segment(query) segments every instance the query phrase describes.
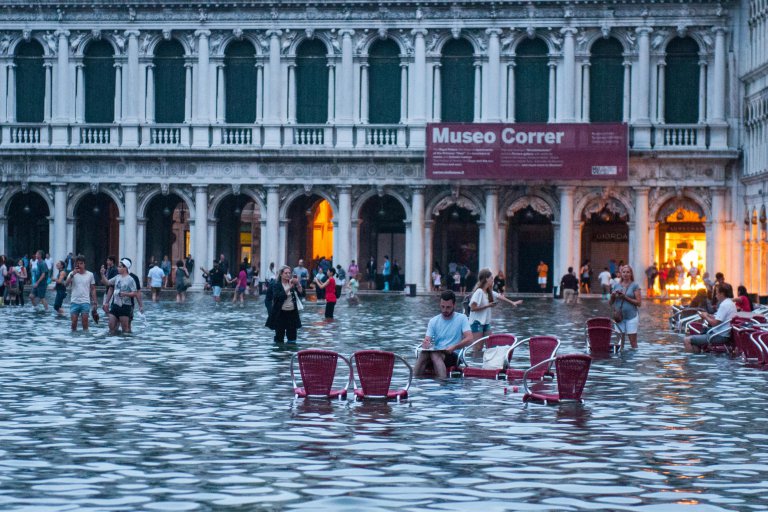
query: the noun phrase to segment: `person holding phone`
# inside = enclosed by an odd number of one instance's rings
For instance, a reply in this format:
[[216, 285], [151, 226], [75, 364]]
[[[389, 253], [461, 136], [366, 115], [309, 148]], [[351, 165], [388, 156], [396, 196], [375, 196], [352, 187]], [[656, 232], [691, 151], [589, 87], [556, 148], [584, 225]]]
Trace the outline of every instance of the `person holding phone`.
[[270, 285], [271, 303], [269, 309], [269, 314], [265, 326], [275, 331], [274, 342], [280, 344], [284, 343], [286, 336], [289, 343], [295, 343], [297, 338], [297, 331], [302, 326], [298, 307], [299, 295], [302, 291], [302, 287], [297, 277], [293, 275], [291, 267], [285, 265], [280, 268], [277, 280]]

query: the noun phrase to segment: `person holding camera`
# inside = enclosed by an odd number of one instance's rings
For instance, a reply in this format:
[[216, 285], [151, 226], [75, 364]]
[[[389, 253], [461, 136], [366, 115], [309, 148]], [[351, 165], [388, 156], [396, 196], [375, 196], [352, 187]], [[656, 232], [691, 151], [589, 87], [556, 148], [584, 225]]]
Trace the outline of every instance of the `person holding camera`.
[[271, 306], [265, 326], [275, 331], [274, 342], [281, 344], [285, 341], [286, 335], [288, 343], [295, 343], [297, 338], [297, 330], [302, 326], [298, 310], [303, 309], [299, 297], [302, 292], [302, 287], [297, 276], [292, 274], [291, 266], [284, 265], [279, 269], [278, 279], [270, 285], [272, 300]]
[[633, 349], [638, 348], [637, 339], [637, 335], [639, 319], [639, 313], [638, 309], [641, 304], [641, 295], [640, 286], [635, 282], [632, 268], [628, 265], [623, 265], [619, 270], [620, 281], [613, 286], [609, 302], [612, 308], [612, 317], [622, 332], [622, 348], [623, 348], [625, 337], [629, 337], [630, 344]]

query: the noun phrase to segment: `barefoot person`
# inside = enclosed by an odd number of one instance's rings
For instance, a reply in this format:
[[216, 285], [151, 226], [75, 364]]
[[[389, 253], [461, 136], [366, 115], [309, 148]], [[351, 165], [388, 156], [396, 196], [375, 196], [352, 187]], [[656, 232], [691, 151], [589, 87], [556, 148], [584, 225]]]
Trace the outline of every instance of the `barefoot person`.
[[447, 290], [440, 295], [440, 314], [434, 317], [429, 321], [425, 338], [422, 344], [422, 350], [416, 363], [414, 372], [416, 376], [424, 376], [427, 365], [431, 362], [436, 377], [444, 379], [447, 375], [447, 367], [454, 366], [458, 361], [458, 357], [455, 351], [472, 343], [473, 339], [468, 319], [465, 315], [454, 311], [456, 299], [455, 292]]
[[81, 318], [82, 326], [83, 331], [88, 331], [89, 325], [89, 311], [96, 313], [97, 307], [97, 302], [95, 280], [92, 272], [85, 270], [85, 256], [81, 254], [76, 256], [75, 261], [75, 269], [69, 273], [65, 283], [66, 286], [71, 286], [70, 306], [71, 330], [77, 331], [78, 316]]
[[[628, 265], [623, 265], [619, 270], [620, 281], [614, 285], [612, 291], [609, 301], [613, 309], [614, 315], [614, 319], [624, 335], [628, 336], [632, 349], [638, 349], [637, 338], [639, 319], [639, 314], [638, 309], [641, 304], [641, 293], [640, 286], [635, 282], [632, 268]], [[624, 344], [624, 338], [622, 335], [622, 348]], [[615, 317], [620, 314], [620, 318]]]
[[[506, 302], [516, 308], [523, 300], [515, 301], [511, 301], [501, 294], [492, 290], [493, 282], [493, 276], [490, 269], [485, 268], [480, 270], [478, 277], [478, 281], [472, 293], [469, 304], [470, 308], [469, 321], [472, 333], [473, 341], [492, 334], [491, 327], [491, 323], [492, 309], [502, 301]], [[475, 346], [473, 350], [478, 351], [483, 348]]]
[[107, 280], [104, 272], [102, 269], [102, 283], [108, 287], [107, 296], [108, 309], [105, 305], [105, 309], [109, 314], [109, 330], [110, 334], [117, 334], [118, 323], [124, 334], [130, 333], [130, 319], [132, 311], [131, 303], [130, 299], [138, 296], [136, 284], [133, 278], [128, 274], [131, 266], [131, 260], [123, 257], [117, 265], [118, 275], [111, 279]]
[[[733, 291], [731, 285], [726, 283], [715, 284], [715, 292], [718, 303], [717, 311], [714, 315], [703, 311], [698, 314], [707, 322], [710, 328], [725, 322], [730, 322], [737, 313], [737, 308], [733, 300]], [[706, 333], [698, 335], [688, 336], [684, 338], [685, 351], [689, 352], [700, 353], [703, 348], [711, 344], [721, 344], [727, 342], [730, 337], [730, 331], [727, 330], [720, 335], [710, 336]]]

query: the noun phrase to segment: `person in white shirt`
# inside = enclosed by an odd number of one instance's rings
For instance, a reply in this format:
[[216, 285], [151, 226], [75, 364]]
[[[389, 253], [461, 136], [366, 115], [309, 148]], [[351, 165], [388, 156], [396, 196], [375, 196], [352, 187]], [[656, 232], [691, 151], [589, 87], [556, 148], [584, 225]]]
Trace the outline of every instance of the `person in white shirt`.
[[[491, 269], [485, 268], [480, 270], [478, 277], [478, 281], [472, 293], [469, 304], [470, 308], [469, 321], [473, 339], [473, 342], [483, 337], [491, 335], [491, 309], [502, 301], [506, 302], [516, 307], [522, 303], [522, 300], [516, 301], [512, 301], [508, 299], [503, 295], [492, 290], [493, 282], [493, 278]], [[476, 351], [480, 351], [482, 347], [474, 347]]]
[[75, 261], [75, 269], [69, 273], [64, 286], [71, 286], [70, 305], [71, 331], [77, 331], [78, 316], [80, 317], [83, 331], [88, 331], [89, 325], [89, 311], [93, 312], [94, 320], [98, 321], [96, 292], [94, 276], [92, 272], [86, 270], [85, 265], [85, 257], [81, 254], [76, 256]]
[[[710, 328], [714, 327], [723, 323], [730, 322], [737, 313], [737, 309], [733, 299], [733, 291], [731, 285], [724, 283], [720, 283], [715, 286], [715, 290], [718, 302], [718, 308], [714, 315], [704, 312], [698, 313], [708, 324]], [[717, 335], [711, 337], [707, 334], [694, 335], [685, 337], [684, 340], [685, 351], [689, 352], [700, 353], [703, 348], [711, 344], [722, 344], [730, 340], [730, 330], [727, 330]]]
[[151, 293], [153, 302], [158, 302], [159, 298], [159, 294], [161, 290], [165, 276], [164, 271], [155, 263], [150, 269], [148, 273], [148, 278], [150, 282]]
[[612, 278], [607, 266], [603, 270], [598, 276], [598, 279], [601, 287], [602, 293], [602, 298], [607, 300], [610, 296], [612, 284]]

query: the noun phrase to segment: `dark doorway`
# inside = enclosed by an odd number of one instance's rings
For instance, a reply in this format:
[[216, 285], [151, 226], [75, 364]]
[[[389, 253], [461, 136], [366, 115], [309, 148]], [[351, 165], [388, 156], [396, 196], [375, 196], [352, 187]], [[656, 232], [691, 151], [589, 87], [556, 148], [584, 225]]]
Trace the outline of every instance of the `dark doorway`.
[[[597, 283], [597, 277], [604, 267], [610, 268], [610, 260], [628, 262], [629, 258], [628, 217], [606, 207], [587, 216], [582, 231], [580, 266], [589, 259], [592, 272], [590, 279], [590, 290], [599, 290]], [[580, 269], [575, 269], [578, 274]], [[636, 274], [639, 269], [635, 269]]]
[[[16, 260], [26, 254], [30, 257], [38, 250], [49, 251], [49, 213], [48, 206], [44, 199], [37, 193], [18, 193], [13, 197], [8, 207], [8, 234], [6, 248], [8, 257]], [[66, 255], [51, 255], [55, 258], [60, 259]]]
[[385, 256], [389, 256], [392, 266], [397, 263], [399, 271], [399, 279], [390, 281], [390, 290], [396, 290], [401, 289], [404, 282], [405, 258], [405, 211], [401, 203], [391, 196], [386, 195], [382, 197], [375, 196], [369, 199], [363, 206], [360, 213], [359, 250], [357, 261], [367, 262], [373, 255], [379, 267], [378, 272], [377, 290], [383, 287], [383, 277], [381, 273]]
[[554, 242], [554, 231], [550, 217], [542, 214], [528, 206], [518, 211], [509, 221], [507, 249], [507, 274], [511, 291], [526, 293], [537, 293], [541, 291], [538, 281], [537, 267], [542, 260], [549, 268], [545, 292], [552, 291], [553, 278], [556, 269], [553, 268]]
[[89, 194], [82, 198], [75, 211], [76, 221], [76, 251], [86, 256], [86, 267], [96, 273], [109, 255], [119, 257], [119, 232], [118, 209], [115, 203], [107, 194], [99, 193], [97, 194]]
[[[218, 220], [216, 230], [216, 239], [217, 243], [216, 254], [224, 254], [228, 261], [233, 263], [230, 269], [234, 276], [240, 264], [247, 260], [248, 265], [254, 265], [253, 258], [259, 258], [260, 250], [261, 219], [260, 210], [254, 201], [246, 195], [239, 194], [229, 196], [222, 200], [217, 209], [216, 216]], [[275, 262], [276, 266], [282, 263]]]
[[164, 195], [154, 197], [147, 208], [146, 241], [145, 260], [149, 268], [150, 264], [154, 259], [159, 265], [164, 256], [168, 256], [173, 266], [177, 260], [182, 259], [190, 252], [189, 245], [189, 210], [181, 197], [175, 194]]
[[433, 239], [433, 262], [438, 264], [442, 274], [446, 275], [450, 263], [455, 263], [467, 266], [473, 273], [478, 274], [478, 260], [479, 230], [476, 216], [464, 208], [453, 205], [440, 212], [435, 219]]

